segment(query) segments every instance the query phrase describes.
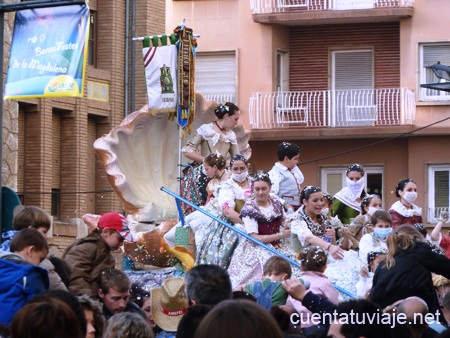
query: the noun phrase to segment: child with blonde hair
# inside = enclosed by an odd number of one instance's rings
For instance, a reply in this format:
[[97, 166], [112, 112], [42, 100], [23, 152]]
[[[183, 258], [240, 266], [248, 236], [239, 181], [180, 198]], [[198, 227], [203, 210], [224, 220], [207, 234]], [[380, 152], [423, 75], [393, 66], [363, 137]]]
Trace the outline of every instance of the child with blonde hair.
[[[303, 250], [299, 255], [299, 259], [301, 262], [301, 269], [302, 271], [301, 278], [310, 282], [310, 290], [315, 294], [327, 299], [332, 303], [337, 304], [339, 300], [339, 293], [328, 278], [324, 273], [327, 267], [328, 254], [323, 249], [317, 246], [310, 246], [303, 249]], [[299, 313], [301, 326], [303, 329], [306, 334], [312, 327], [321, 324], [314, 322], [311, 318], [312, 313], [307, 308], [303, 306], [301, 302], [289, 296], [287, 300], [286, 305], [291, 312]]]

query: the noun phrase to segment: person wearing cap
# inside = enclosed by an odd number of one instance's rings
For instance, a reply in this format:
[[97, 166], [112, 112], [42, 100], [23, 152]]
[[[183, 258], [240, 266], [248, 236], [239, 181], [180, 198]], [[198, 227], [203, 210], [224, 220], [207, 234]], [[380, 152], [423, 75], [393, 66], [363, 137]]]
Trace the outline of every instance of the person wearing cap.
[[185, 289], [186, 285], [184, 279], [180, 277], [175, 277], [164, 280], [160, 288], [155, 288], [151, 290], [152, 308], [152, 313], [155, 323], [163, 330], [156, 335], [156, 338], [163, 338], [176, 337], [178, 325], [183, 316], [187, 311], [189, 305], [188, 302], [188, 298]]
[[89, 296], [97, 296], [98, 286], [97, 280], [102, 270], [115, 267], [115, 261], [111, 251], [119, 248], [122, 244], [125, 238], [129, 238], [128, 220], [122, 215], [115, 212], [111, 212], [102, 215], [98, 223], [98, 227], [88, 235], [75, 241], [67, 248], [62, 257], [65, 262], [71, 267], [69, 291], [77, 295], [85, 294]]

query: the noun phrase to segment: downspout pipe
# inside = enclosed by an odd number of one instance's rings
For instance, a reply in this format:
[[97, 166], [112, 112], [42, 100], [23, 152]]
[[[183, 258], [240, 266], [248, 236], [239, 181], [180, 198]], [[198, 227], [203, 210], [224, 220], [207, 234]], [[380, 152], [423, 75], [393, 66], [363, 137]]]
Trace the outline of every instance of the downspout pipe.
[[125, 15], [126, 19], [125, 24], [125, 52], [124, 83], [124, 115], [127, 116], [129, 112], [129, 106], [128, 102], [129, 98], [129, 53], [130, 39], [129, 35], [130, 31], [130, 0], [126, 0], [125, 8], [126, 12]]

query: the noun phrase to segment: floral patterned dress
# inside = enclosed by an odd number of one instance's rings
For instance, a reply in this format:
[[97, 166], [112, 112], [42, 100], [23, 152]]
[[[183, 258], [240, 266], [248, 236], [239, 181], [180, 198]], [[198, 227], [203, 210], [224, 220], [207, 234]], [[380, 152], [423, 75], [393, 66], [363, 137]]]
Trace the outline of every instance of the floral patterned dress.
[[[230, 263], [233, 253], [239, 242], [239, 236], [236, 232], [222, 224], [202, 214], [199, 220], [193, 221], [199, 224], [197, 228], [202, 230], [202, 238], [201, 243], [197, 243], [196, 264], [215, 264], [227, 269]], [[233, 224], [222, 212], [227, 208], [233, 208], [239, 212], [246, 199], [250, 196], [251, 192], [247, 189], [243, 189], [231, 178], [218, 186], [216, 190], [217, 199], [216, 204], [217, 216], [224, 221], [230, 224]], [[239, 224], [234, 224], [241, 230], [243, 230], [243, 226]]]
[[[359, 273], [361, 266], [357, 252], [353, 250], [345, 251], [343, 260], [336, 260], [330, 254], [328, 265], [325, 274], [340, 292], [340, 299], [342, 300], [350, 298], [344, 294], [356, 295], [356, 289], [355, 285], [359, 278]], [[295, 252], [300, 252], [303, 247], [311, 245], [306, 240], [307, 235], [312, 234], [327, 241], [325, 234], [326, 229], [329, 225], [328, 220], [321, 214], [318, 222], [314, 222], [306, 213], [303, 206], [291, 217], [291, 240], [293, 248]], [[346, 290], [344, 293], [338, 289]]]
[[[251, 283], [260, 280], [263, 272], [263, 266], [268, 259], [274, 254], [263, 247], [247, 239], [241, 242], [236, 249], [231, 261], [228, 271], [231, 279], [233, 289], [236, 289], [245, 284]], [[278, 197], [274, 195], [270, 195], [270, 202], [269, 206], [264, 208], [259, 206], [254, 199], [248, 200], [241, 211], [241, 215], [245, 226], [245, 231], [249, 234], [253, 233], [263, 235], [269, 235], [279, 233], [282, 226], [283, 212], [283, 207]], [[266, 244], [289, 256], [292, 252], [289, 242], [285, 239]]]
[[[233, 130], [228, 130], [223, 133], [216, 132], [214, 128], [214, 123], [210, 123], [199, 126], [194, 136], [181, 150], [183, 153], [190, 152], [198, 152], [203, 156], [213, 153], [219, 153], [225, 157], [232, 156], [239, 153], [236, 135]], [[181, 196], [197, 205], [204, 205], [207, 200], [207, 192], [206, 187], [208, 182], [208, 178], [203, 172], [203, 165], [194, 162], [193, 164], [184, 169], [181, 181]], [[191, 207], [186, 205], [184, 209], [186, 214], [190, 213], [194, 211]]]

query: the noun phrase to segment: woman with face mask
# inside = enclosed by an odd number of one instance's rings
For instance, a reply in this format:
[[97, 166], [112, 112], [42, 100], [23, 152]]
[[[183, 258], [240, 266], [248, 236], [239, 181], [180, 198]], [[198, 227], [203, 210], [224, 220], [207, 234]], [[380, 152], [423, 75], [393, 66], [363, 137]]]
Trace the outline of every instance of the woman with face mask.
[[[216, 188], [215, 192], [217, 207], [221, 218], [225, 221], [238, 227], [243, 230], [243, 222], [240, 216], [240, 212], [245, 202], [251, 195], [251, 180], [248, 174], [248, 161], [243, 155], [237, 154], [230, 159], [230, 167], [231, 177]], [[196, 264], [215, 264], [227, 269], [229, 265], [233, 253], [238, 243], [238, 237], [237, 233], [217, 221], [213, 221], [209, 225], [201, 244], [197, 245]]]
[[414, 204], [417, 197], [417, 186], [415, 182], [411, 178], [407, 178], [400, 181], [395, 188], [395, 194], [400, 200], [394, 203], [389, 210], [389, 214], [391, 215], [392, 219], [392, 226], [394, 229], [399, 226], [405, 224], [412, 225], [418, 223], [423, 223], [422, 218], [422, 208], [421, 208]]
[[371, 194], [365, 196], [361, 201], [361, 214], [354, 218], [351, 223], [348, 229], [351, 235], [352, 249], [357, 250], [359, 249], [359, 242], [362, 237], [366, 234], [373, 232], [372, 223], [372, 217], [375, 212], [382, 209], [382, 201], [380, 196], [375, 194]]
[[338, 217], [344, 225], [349, 225], [351, 219], [359, 215], [361, 205], [360, 203], [366, 194], [365, 189], [365, 175], [364, 168], [358, 164], [351, 164], [346, 171], [346, 186], [336, 193], [334, 197], [335, 200], [333, 204], [332, 215]]

